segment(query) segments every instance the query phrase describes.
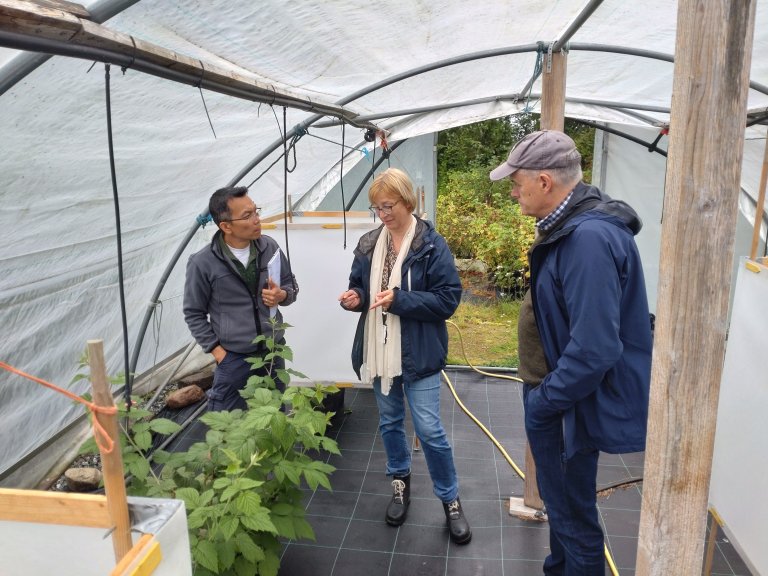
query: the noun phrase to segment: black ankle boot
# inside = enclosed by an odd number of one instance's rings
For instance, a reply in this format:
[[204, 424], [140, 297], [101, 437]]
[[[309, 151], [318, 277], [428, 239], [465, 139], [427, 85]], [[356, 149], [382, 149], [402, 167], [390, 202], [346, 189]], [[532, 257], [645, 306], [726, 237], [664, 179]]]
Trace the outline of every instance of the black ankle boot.
[[399, 526], [403, 524], [405, 520], [410, 501], [410, 473], [406, 477], [394, 476], [392, 481], [393, 493], [392, 499], [387, 508], [386, 513], [386, 523], [393, 526]]
[[455, 544], [467, 544], [471, 539], [472, 535], [470, 527], [464, 515], [458, 496], [453, 502], [443, 504], [451, 539]]

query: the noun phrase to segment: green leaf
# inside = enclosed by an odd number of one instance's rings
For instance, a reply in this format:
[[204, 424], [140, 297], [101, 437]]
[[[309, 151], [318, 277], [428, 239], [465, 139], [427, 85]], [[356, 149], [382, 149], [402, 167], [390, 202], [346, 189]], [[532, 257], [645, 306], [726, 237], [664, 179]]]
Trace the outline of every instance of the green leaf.
[[253, 563], [264, 559], [264, 552], [262, 548], [255, 544], [250, 536], [245, 532], [240, 531], [235, 537], [235, 543], [239, 552], [250, 562]]
[[253, 395], [251, 399], [252, 402], [259, 406], [269, 406], [272, 402], [272, 395], [271, 391], [265, 388], [259, 388], [253, 391]]
[[189, 487], [183, 487], [177, 489], [175, 493], [176, 498], [184, 501], [187, 510], [193, 510], [200, 506], [200, 494], [195, 488]]
[[152, 437], [150, 431], [143, 431], [134, 435], [133, 439], [138, 448], [145, 451], [152, 447]]
[[298, 485], [300, 484], [300, 479], [301, 471], [296, 469], [291, 462], [283, 460], [276, 465], [274, 469], [277, 478], [281, 483], [287, 477], [293, 484]]
[[257, 494], [253, 492], [243, 492], [238, 495], [235, 504], [236, 510], [241, 514], [251, 516], [267, 509], [262, 506], [261, 497]]
[[241, 461], [236, 452], [230, 449], [224, 448], [223, 447], [222, 452], [229, 458], [230, 462], [235, 463], [240, 466], [241, 462]]
[[242, 556], [238, 556], [235, 561], [234, 568], [237, 576], [253, 576], [257, 573], [258, 575], [256, 562], [252, 562], [248, 560]]
[[166, 435], [174, 433], [181, 430], [181, 426], [171, 420], [163, 418], [157, 418], [159, 419], [154, 419], [150, 422], [150, 426], [151, 430], [157, 433]]
[[241, 516], [240, 519], [241, 523], [248, 529], [261, 532], [268, 532], [273, 534], [277, 534], [277, 529], [271, 520], [267, 511], [264, 509], [256, 513], [246, 516]]
[[218, 543], [219, 565], [220, 572], [226, 570], [233, 566], [236, 556], [235, 542], [228, 540]]
[[148, 431], [150, 428], [150, 424], [147, 422], [134, 422], [131, 429], [134, 435]]
[[224, 430], [233, 422], [233, 414], [229, 411], [216, 411], [212, 412], [207, 412], [199, 418], [213, 430]]
[[320, 440], [321, 445], [323, 450], [332, 453], [330, 454], [340, 455], [341, 453], [338, 447], [336, 440], [328, 437], [323, 436]]
[[203, 508], [199, 508], [189, 512], [188, 510], [187, 521], [189, 531], [195, 530], [205, 525], [205, 524], [208, 519], [208, 511]]
[[200, 495], [199, 504], [201, 506], [206, 506], [212, 501], [215, 494], [214, 490], [210, 489], [205, 491]]
[[234, 485], [230, 485], [221, 492], [220, 499], [221, 502], [227, 502], [239, 493], [239, 491]]
[[290, 374], [302, 379], [308, 379], [308, 377], [303, 373], [293, 369], [289, 368], [286, 369]]
[[316, 540], [316, 536], [312, 527], [304, 518], [294, 518], [294, 527], [297, 538], [302, 539]]
[[275, 370], [275, 375], [277, 379], [286, 384], [290, 383], [290, 373], [285, 369], [279, 369]]
[[192, 550], [193, 559], [198, 563], [217, 574], [219, 573], [218, 560], [218, 555], [216, 547], [213, 543], [207, 540], [202, 540], [198, 542], [197, 547]]
[[283, 537], [287, 538], [296, 539], [296, 534], [292, 517], [288, 516], [280, 516], [272, 515], [272, 521], [277, 529], [278, 534]]
[[304, 472], [304, 476], [308, 484], [313, 491], [318, 487], [318, 484], [323, 486], [329, 490], [331, 490], [331, 486], [327, 476], [323, 473], [310, 469], [306, 469]]
[[[221, 535], [224, 540], [229, 540], [234, 535], [238, 528], [240, 523], [239, 519], [235, 516], [226, 516], [220, 520], [219, 524], [219, 528]], [[231, 563], [229, 565], [224, 567], [228, 567]]]
[[214, 490], [220, 491], [226, 488], [232, 484], [232, 479], [228, 477], [219, 477], [214, 480], [213, 485]]
[[258, 567], [258, 574], [261, 576], [277, 576], [279, 568], [280, 561], [278, 556], [270, 553], [265, 558], [263, 561], [259, 562]]
[[251, 342], [254, 344], [258, 344], [262, 342], [266, 341], [266, 336], [262, 334], [260, 334]]
[[279, 502], [271, 505], [271, 511], [273, 515], [289, 516], [294, 514], [295, 507], [293, 505], [283, 502]]
[[250, 478], [245, 477], [241, 477], [236, 479], [233, 484], [237, 489], [243, 491], [248, 490], [259, 487], [265, 483], [259, 480], [255, 480]]
[[124, 459], [125, 467], [129, 470], [132, 475], [138, 478], [146, 478], [150, 473], [150, 466], [146, 459], [141, 454], [125, 454]]

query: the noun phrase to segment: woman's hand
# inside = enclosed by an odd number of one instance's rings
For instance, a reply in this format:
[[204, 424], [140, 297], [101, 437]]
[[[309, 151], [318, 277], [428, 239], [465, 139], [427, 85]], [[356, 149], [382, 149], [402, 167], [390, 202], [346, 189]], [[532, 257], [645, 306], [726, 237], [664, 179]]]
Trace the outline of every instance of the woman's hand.
[[372, 309], [381, 306], [384, 311], [388, 311], [389, 308], [394, 300], [395, 295], [394, 290], [390, 289], [385, 291], [377, 293], [374, 301], [370, 307]]
[[360, 298], [358, 294], [355, 290], [347, 290], [340, 295], [338, 299], [342, 306], [346, 309], [350, 310], [354, 310], [358, 308], [361, 303]]

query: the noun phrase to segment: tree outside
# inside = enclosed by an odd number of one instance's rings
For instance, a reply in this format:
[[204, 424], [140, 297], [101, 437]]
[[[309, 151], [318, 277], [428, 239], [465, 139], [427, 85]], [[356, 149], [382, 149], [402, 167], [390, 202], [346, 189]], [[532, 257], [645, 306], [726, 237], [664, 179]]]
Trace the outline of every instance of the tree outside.
[[[486, 273], [461, 272], [466, 296], [453, 319], [471, 350], [463, 350], [456, 330], [449, 330], [449, 363], [463, 364], [465, 351], [471, 364], [490, 366], [517, 366], [517, 346], [516, 331], [519, 302], [528, 286], [527, 252], [534, 238], [534, 219], [521, 215], [518, 204], [509, 197], [509, 181], [490, 182], [489, 172], [506, 159], [513, 144], [529, 133], [539, 129], [539, 118], [536, 114], [522, 113], [517, 115], [459, 127], [441, 132], [438, 137], [438, 187], [436, 223], [439, 232], [445, 237], [452, 252], [457, 258], [483, 261]], [[594, 129], [572, 120], [566, 120], [565, 130], [574, 140], [581, 154], [585, 182], [591, 182], [594, 140]]]

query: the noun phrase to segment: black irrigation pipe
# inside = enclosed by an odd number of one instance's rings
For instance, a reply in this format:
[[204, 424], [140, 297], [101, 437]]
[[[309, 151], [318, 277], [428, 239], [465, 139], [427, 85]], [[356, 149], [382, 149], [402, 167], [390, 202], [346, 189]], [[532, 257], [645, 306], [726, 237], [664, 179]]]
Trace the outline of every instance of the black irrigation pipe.
[[403, 139], [393, 144], [380, 158], [375, 161], [356, 189], [351, 198], [344, 208], [345, 212], [351, 210], [352, 206], [366, 184], [373, 175], [376, 169], [386, 160], [388, 160], [390, 154], [395, 150], [403, 143], [407, 141], [407, 139]]
[[667, 152], [659, 148], [657, 148], [654, 142], [647, 142], [639, 138], [612, 128], [607, 127], [595, 122], [574, 118], [570, 118], [570, 120], [616, 135], [636, 143], [646, 148], [650, 152], [655, 152], [667, 158]]

